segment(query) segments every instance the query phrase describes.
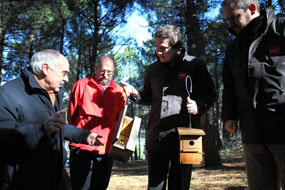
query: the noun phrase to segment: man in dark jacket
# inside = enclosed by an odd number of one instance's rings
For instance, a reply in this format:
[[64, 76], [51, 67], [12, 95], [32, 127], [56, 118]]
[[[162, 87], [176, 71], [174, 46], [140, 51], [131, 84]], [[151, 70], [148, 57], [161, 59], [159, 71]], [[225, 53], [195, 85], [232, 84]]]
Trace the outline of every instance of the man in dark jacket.
[[97, 135], [88, 131], [82, 130], [70, 125], [66, 125], [62, 101], [63, 93], [61, 89], [63, 83], [68, 81], [69, 64], [66, 58], [55, 50], [47, 49], [37, 53], [32, 57], [29, 68], [24, 69], [20, 77], [6, 83], [0, 87], [0, 135], [1, 139], [0, 184], [0, 189], [47, 190], [70, 189], [69, 179], [64, 168], [66, 157], [66, 151], [63, 145], [64, 139], [72, 141], [93, 144], [97, 141]]
[[232, 133], [236, 133], [237, 127], [236, 121], [239, 120], [239, 124], [242, 134], [242, 140], [246, 161], [248, 184], [251, 190], [279, 189], [279, 185], [278, 181], [281, 182], [283, 189], [285, 189], [285, 140], [284, 136], [285, 126], [285, 46], [285, 17], [274, 17], [273, 9], [269, 8], [262, 12], [259, 11], [259, 0], [224, 0], [223, 7], [225, 18], [228, 22], [230, 32], [237, 36], [229, 46], [226, 52], [223, 69], [223, 80], [224, 84], [223, 97], [223, 118], [225, 122], [225, 128]]
[[[156, 45], [156, 55], [159, 59], [148, 67], [146, 71], [142, 92], [138, 92], [134, 87], [123, 82], [126, 92], [132, 96], [136, 96], [138, 103], [147, 105], [151, 105], [149, 124], [147, 131], [146, 145], [148, 165], [149, 189], [166, 189], [166, 181], [168, 181], [168, 190], [189, 190], [191, 177], [192, 165], [180, 164], [179, 157], [179, 144], [177, 127], [189, 127], [190, 114], [192, 116], [191, 123], [193, 128], [201, 128], [200, 123], [201, 116], [213, 103], [215, 99], [216, 93], [212, 80], [203, 61], [195, 57], [187, 55], [182, 45], [182, 39], [180, 31], [174, 26], [168, 25], [158, 29], [155, 35]], [[192, 87], [191, 95], [187, 93], [187, 89], [190, 93]], [[188, 80], [187, 84], [185, 80]]]

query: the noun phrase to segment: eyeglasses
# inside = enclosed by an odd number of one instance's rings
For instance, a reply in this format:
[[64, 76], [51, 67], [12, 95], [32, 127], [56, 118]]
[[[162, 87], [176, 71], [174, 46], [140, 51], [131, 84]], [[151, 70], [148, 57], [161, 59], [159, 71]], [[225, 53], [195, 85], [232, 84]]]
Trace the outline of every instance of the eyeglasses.
[[113, 71], [111, 70], [103, 70], [99, 69], [97, 70], [101, 73], [99, 74], [105, 74], [107, 72], [108, 75], [112, 74]]

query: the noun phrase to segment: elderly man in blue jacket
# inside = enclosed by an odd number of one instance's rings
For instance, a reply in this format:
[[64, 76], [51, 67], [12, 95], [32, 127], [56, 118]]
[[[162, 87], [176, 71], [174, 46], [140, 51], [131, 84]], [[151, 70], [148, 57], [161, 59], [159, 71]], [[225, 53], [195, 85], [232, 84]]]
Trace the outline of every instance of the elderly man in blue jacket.
[[76, 142], [91, 144], [96, 143], [98, 136], [95, 134], [66, 124], [62, 100], [63, 93], [61, 89], [64, 82], [68, 81], [69, 64], [66, 58], [58, 52], [50, 49], [46, 49], [36, 53], [32, 58], [30, 64], [30, 68], [24, 69], [20, 77], [6, 83], [0, 87], [0, 141], [2, 149], [0, 164], [0, 189], [28, 189], [47, 190], [70, 189], [69, 179], [64, 167], [66, 159], [66, 151], [63, 145], [64, 139]]

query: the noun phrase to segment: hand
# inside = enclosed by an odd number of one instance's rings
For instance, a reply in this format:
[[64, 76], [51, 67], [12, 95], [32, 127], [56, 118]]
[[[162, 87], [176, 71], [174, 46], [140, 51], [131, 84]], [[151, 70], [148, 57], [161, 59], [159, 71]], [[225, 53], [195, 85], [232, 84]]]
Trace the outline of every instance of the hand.
[[57, 112], [53, 115], [47, 120], [44, 123], [44, 129], [46, 134], [50, 134], [55, 132], [59, 132], [63, 127], [66, 123], [64, 119], [58, 117], [60, 116], [60, 115], [65, 113], [65, 109], [61, 110]]
[[91, 145], [100, 146], [104, 144], [98, 139], [103, 137], [94, 133], [90, 133], [88, 137], [87, 136], [87, 141], [88, 145]]
[[229, 132], [233, 134], [235, 134], [237, 132], [237, 128], [236, 124], [234, 120], [229, 120], [225, 121], [225, 129]]
[[198, 112], [198, 108], [196, 102], [197, 101], [191, 100], [188, 96], [187, 98], [187, 103], [186, 107], [187, 105], [187, 110], [189, 114], [191, 114], [196, 115]]
[[124, 89], [126, 93], [127, 96], [132, 95], [137, 95], [138, 93], [138, 91], [131, 85], [123, 81], [119, 82], [123, 85], [124, 85]]

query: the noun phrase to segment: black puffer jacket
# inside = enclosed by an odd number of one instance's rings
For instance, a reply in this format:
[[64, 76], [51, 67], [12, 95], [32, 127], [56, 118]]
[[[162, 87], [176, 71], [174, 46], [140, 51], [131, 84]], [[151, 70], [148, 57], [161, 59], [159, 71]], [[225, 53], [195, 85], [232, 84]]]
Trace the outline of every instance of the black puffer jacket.
[[[48, 119], [57, 111], [63, 109], [62, 100], [62, 92], [56, 93], [56, 99], [54, 107], [50, 100], [48, 93], [38, 84], [30, 71], [26, 68], [20, 77], [7, 83], [0, 87], [0, 138], [1, 154], [0, 189], [5, 189], [4, 187], [8, 185], [10, 189], [39, 189], [44, 190], [69, 189], [68, 184], [69, 180], [64, 169], [64, 165], [66, 160], [66, 152], [63, 145], [63, 139], [86, 143], [86, 139], [90, 132], [81, 130], [69, 125], [65, 125], [63, 129], [60, 133], [55, 133], [48, 135], [44, 135], [43, 123]], [[7, 171], [11, 172], [8, 176]]]
[[195, 57], [187, 55], [183, 53], [177, 60], [171, 63], [162, 63], [157, 61], [147, 68], [145, 76], [143, 89], [141, 93], [141, 104], [151, 105], [151, 109], [149, 119], [149, 123], [147, 132], [146, 147], [147, 150], [152, 150], [167, 153], [177, 153], [179, 149], [177, 127], [189, 127], [189, 115], [186, 108], [187, 98], [187, 93], [185, 83], [185, 79], [188, 74], [192, 80], [192, 92], [190, 98], [196, 101], [199, 114], [195, 115], [192, 115], [191, 123], [193, 128], [200, 128], [200, 116], [214, 103], [216, 96], [216, 92], [211, 78], [203, 61]]
[[275, 17], [273, 10], [270, 8], [260, 14], [262, 15], [256, 18], [249, 23], [229, 46], [227, 50], [224, 62], [223, 73], [224, 90], [223, 91], [223, 120], [240, 120], [240, 126], [242, 133], [242, 139], [243, 143], [285, 143], [284, 135], [285, 129], [285, 38], [285, 17]]

